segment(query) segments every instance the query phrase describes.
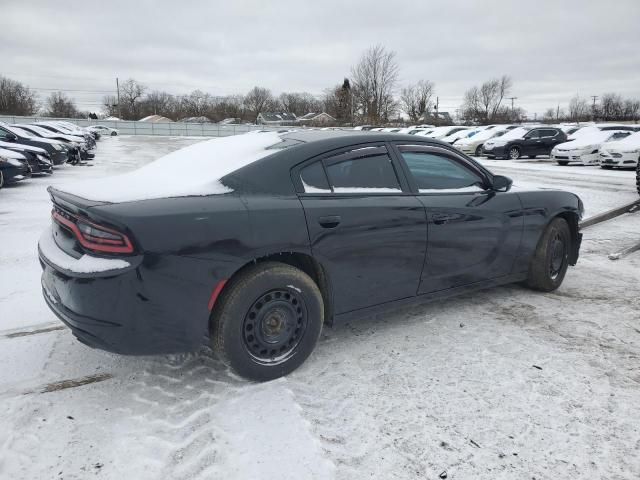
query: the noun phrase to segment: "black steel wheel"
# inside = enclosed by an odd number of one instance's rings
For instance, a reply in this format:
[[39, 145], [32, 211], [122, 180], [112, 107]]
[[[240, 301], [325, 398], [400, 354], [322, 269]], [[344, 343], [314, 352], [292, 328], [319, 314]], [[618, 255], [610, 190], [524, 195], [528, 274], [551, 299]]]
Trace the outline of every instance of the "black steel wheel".
[[216, 302], [211, 317], [211, 337], [214, 349], [222, 361], [243, 377], [253, 380], [266, 381], [288, 374], [302, 364], [314, 349], [319, 337], [324, 319], [324, 304], [320, 290], [312, 278], [304, 272], [290, 265], [277, 262], [265, 262], [249, 266], [231, 278]]
[[569, 255], [572, 244], [572, 238], [568, 223], [564, 218], [554, 218], [546, 228], [539, 241], [534, 255], [531, 260], [527, 282], [528, 286], [534, 289], [548, 292], [556, 289], [561, 285], [569, 265]]
[[307, 311], [304, 299], [298, 292], [284, 289], [277, 289], [266, 293], [254, 302], [244, 319], [243, 332], [244, 344], [249, 353], [256, 361], [266, 364], [276, 364], [286, 361], [294, 352], [306, 329], [307, 323]]

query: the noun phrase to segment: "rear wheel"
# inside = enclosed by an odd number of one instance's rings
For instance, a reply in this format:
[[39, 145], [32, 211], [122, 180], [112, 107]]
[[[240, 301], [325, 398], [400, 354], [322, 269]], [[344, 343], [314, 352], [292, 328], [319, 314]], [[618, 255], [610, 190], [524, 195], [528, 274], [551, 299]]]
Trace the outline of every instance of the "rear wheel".
[[0, 171], [0, 190], [4, 185], [4, 178], [3, 173], [4, 172]]
[[511, 147], [509, 150], [508, 154], [509, 158], [515, 160], [515, 159], [519, 159], [521, 155], [521, 152], [519, 147]]
[[539, 241], [534, 255], [531, 261], [528, 277], [526, 282], [529, 287], [538, 290], [548, 292], [557, 289], [561, 284], [567, 271], [569, 259], [569, 254], [572, 243], [571, 233], [567, 222], [562, 218], [555, 218], [547, 227]]
[[251, 266], [232, 279], [219, 298], [211, 317], [211, 336], [214, 348], [221, 360], [242, 376], [251, 380], [268, 381], [290, 373], [303, 363], [313, 350], [318, 340], [323, 324], [324, 306], [319, 288], [307, 274], [289, 265], [276, 262], [266, 262]]
[[558, 160], [557, 163], [558, 165], [562, 166], [566, 166], [570, 163], [567, 161]]

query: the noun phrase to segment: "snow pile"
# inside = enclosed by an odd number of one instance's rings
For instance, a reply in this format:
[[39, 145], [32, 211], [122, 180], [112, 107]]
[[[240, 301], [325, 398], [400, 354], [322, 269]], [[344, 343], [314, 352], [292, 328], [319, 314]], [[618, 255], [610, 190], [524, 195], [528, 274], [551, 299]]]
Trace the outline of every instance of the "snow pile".
[[52, 263], [67, 271], [77, 273], [95, 273], [112, 271], [129, 267], [130, 263], [121, 259], [110, 259], [84, 255], [77, 259], [70, 256], [60, 249], [53, 239], [51, 227], [48, 227], [43, 233], [38, 242], [39, 249], [43, 256]]
[[202, 196], [227, 193], [232, 190], [220, 182], [221, 178], [247, 165], [275, 152], [266, 148], [283, 141], [277, 132], [264, 132], [259, 134], [230, 136], [198, 143], [169, 154], [137, 170], [121, 175], [66, 185], [59, 190], [90, 200], [117, 203], [171, 197]]

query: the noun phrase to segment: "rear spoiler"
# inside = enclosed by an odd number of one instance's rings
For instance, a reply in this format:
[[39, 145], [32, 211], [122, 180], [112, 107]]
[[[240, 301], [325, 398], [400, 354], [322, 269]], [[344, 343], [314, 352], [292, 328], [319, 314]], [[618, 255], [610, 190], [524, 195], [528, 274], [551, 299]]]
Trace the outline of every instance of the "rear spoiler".
[[80, 213], [92, 207], [105, 205], [109, 202], [101, 202], [89, 200], [64, 192], [53, 187], [49, 186], [47, 189], [53, 203], [73, 213]]

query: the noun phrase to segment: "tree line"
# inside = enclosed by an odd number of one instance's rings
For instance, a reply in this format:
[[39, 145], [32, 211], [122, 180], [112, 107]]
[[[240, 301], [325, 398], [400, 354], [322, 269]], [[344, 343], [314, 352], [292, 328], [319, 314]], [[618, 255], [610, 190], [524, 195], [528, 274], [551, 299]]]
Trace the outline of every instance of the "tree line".
[[[261, 112], [289, 112], [299, 116], [312, 112], [325, 112], [335, 118], [338, 125], [361, 124], [381, 125], [391, 123], [438, 123], [440, 119], [435, 84], [426, 78], [399, 89], [399, 66], [396, 53], [379, 44], [366, 50], [351, 68], [349, 74], [343, 81], [325, 89], [321, 95], [314, 95], [308, 92], [286, 92], [276, 95], [267, 88], [256, 86], [243, 95], [218, 96], [198, 90], [185, 95], [175, 95], [165, 91], [149, 89], [145, 84], [131, 78], [121, 83], [118, 96], [108, 95], [103, 98], [103, 109], [106, 114], [126, 120], [137, 120], [150, 115], [158, 115], [177, 120], [193, 117], [205, 117], [212, 121], [233, 118], [243, 122], [255, 122]], [[456, 111], [457, 122], [469, 124], [516, 123], [527, 119], [526, 111], [514, 105], [512, 96], [513, 81], [507, 74], [471, 87], [464, 94], [462, 104]], [[36, 93], [21, 83], [7, 78], [0, 77], [0, 113], [12, 115], [33, 115], [38, 112], [46, 116], [70, 118], [88, 116], [88, 112], [79, 112], [74, 101], [62, 92], [52, 92], [41, 105]], [[590, 105], [585, 98], [577, 96], [571, 99], [566, 110], [559, 107], [547, 109], [542, 120], [547, 122], [596, 120], [607, 121], [633, 120], [637, 122], [640, 118], [640, 100], [626, 99], [615, 93], [604, 93], [599, 98], [599, 102]]]

